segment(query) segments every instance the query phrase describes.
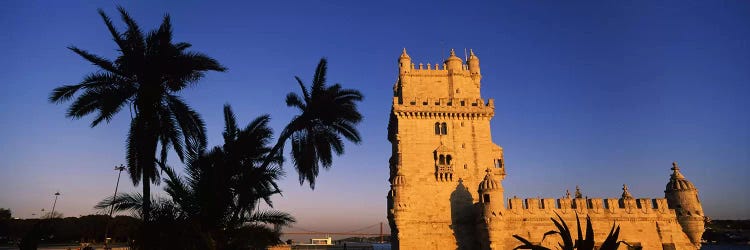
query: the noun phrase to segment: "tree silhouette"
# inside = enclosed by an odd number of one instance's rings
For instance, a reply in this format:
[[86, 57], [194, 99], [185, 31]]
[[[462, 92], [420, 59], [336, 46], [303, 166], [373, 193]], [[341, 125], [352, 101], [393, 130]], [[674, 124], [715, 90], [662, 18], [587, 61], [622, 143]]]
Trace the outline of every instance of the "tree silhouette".
[[[165, 163], [168, 149], [173, 148], [180, 160], [195, 154], [194, 150], [202, 148], [205, 143], [205, 128], [201, 117], [177, 95], [180, 91], [201, 79], [207, 71], [226, 71], [216, 60], [203, 54], [186, 50], [192, 46], [188, 43], [172, 41], [172, 27], [169, 15], [165, 15], [159, 28], [145, 33], [123, 8], [117, 8], [127, 28], [122, 33], [116, 28], [110, 18], [100, 9], [99, 13], [117, 46], [119, 54], [115, 60], [109, 60], [73, 46], [68, 48], [99, 68], [96, 72], [86, 75], [80, 83], [58, 87], [51, 94], [49, 100], [55, 103], [60, 103], [75, 99], [68, 109], [66, 116], [76, 119], [95, 114], [90, 127], [95, 127], [103, 121], [109, 122], [126, 105], [131, 111], [131, 120], [128, 134], [126, 151], [129, 175], [136, 186], [142, 181], [144, 200], [142, 207], [144, 221], [148, 222], [150, 215], [150, 183], [159, 184], [159, 174], [157, 162]], [[159, 145], [161, 147], [159, 160], [156, 156]]]
[[[312, 189], [315, 185], [315, 180], [321, 167], [328, 169], [332, 164], [332, 154], [341, 155], [344, 151], [342, 136], [348, 140], [355, 143], [361, 142], [361, 138], [355, 126], [363, 119], [357, 108], [357, 102], [362, 100], [363, 96], [359, 91], [351, 89], [345, 89], [339, 84], [326, 86], [327, 60], [322, 57], [315, 71], [311, 85], [308, 89], [299, 77], [294, 77], [301, 88], [302, 95], [292, 92], [286, 96], [286, 106], [296, 108], [300, 113], [293, 118], [283, 130], [277, 143], [271, 151], [271, 155], [281, 154], [286, 141], [290, 139], [292, 160], [301, 185], [306, 179]], [[271, 161], [266, 161], [263, 166], [267, 166]]]
[[[223, 133], [225, 144], [213, 148], [188, 162], [185, 169], [187, 177], [182, 177], [169, 167], [163, 166], [165, 174], [165, 191], [172, 198], [153, 201], [158, 205], [154, 215], [156, 224], [165, 231], [170, 231], [170, 225], [176, 225], [186, 235], [196, 235], [186, 241], [192, 241], [191, 248], [208, 249], [262, 249], [269, 245], [279, 243], [280, 227], [295, 222], [289, 214], [274, 210], [260, 211], [256, 208], [259, 202], [264, 201], [271, 206], [270, 196], [280, 193], [275, 182], [284, 174], [277, 165], [281, 162], [278, 158], [270, 160], [276, 164], [268, 168], [260, 166], [270, 155], [270, 144], [272, 140], [272, 130], [268, 127], [269, 117], [265, 115], [258, 117], [243, 128], [238, 127], [232, 108], [227, 105], [224, 109], [225, 129]], [[137, 194], [121, 194], [113, 200], [109, 197], [98, 204], [96, 208], [103, 209], [114, 203], [115, 210], [121, 211], [125, 210], [136, 211], [142, 206], [142, 197]], [[154, 245], [167, 249], [177, 247], [163, 242], [173, 242], [176, 237], [181, 239], [185, 236], [165, 236], [160, 237]]]

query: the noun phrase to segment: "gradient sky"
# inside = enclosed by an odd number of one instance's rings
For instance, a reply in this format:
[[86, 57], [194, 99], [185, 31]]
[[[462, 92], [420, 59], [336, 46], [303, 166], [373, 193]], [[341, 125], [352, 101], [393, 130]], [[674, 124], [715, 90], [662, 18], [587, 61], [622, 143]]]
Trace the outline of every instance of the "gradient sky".
[[[336, 159], [332, 169], [321, 173], [315, 191], [299, 184], [291, 166], [281, 185], [285, 195], [274, 199], [276, 208], [296, 215], [299, 228], [345, 231], [385, 221], [389, 147], [386, 132], [392, 85], [397, 80], [397, 58], [404, 46], [415, 62], [433, 63], [443, 61], [450, 48], [472, 48], [481, 60], [484, 98], [496, 98], [496, 115], [492, 122], [493, 140], [504, 148], [508, 175], [504, 183], [507, 197], [559, 197], [577, 184], [588, 197], [619, 197], [624, 182], [636, 197], [663, 197], [672, 161], [678, 161], [686, 177], [698, 187], [706, 214], [713, 218], [750, 219], [750, 100], [750, 1], [635, 1], [597, 1], [575, 4], [564, 1], [466, 2], [364, 1], [271, 1], [155, 3], [145, 1], [121, 3], [146, 30], [157, 26], [165, 12], [172, 15], [175, 40], [193, 43], [193, 49], [214, 57], [230, 69], [225, 73], [209, 73], [205, 79], [182, 94], [206, 120], [210, 146], [221, 143], [221, 106], [230, 102], [243, 125], [264, 112], [271, 114], [276, 132], [293, 116], [293, 110], [284, 106], [284, 95], [299, 90], [292, 76], [298, 75], [308, 82], [320, 57], [329, 58], [329, 81], [361, 90], [367, 98], [360, 105], [365, 118], [360, 127], [364, 142], [360, 145], [347, 145], [345, 156]], [[62, 192], [56, 209], [69, 217], [92, 213], [94, 204], [113, 191], [116, 174], [113, 167], [124, 162], [124, 141], [130, 116], [126, 110], [109, 123], [90, 129], [91, 118], [73, 120], [63, 117], [68, 105], [49, 104], [46, 99], [55, 86], [76, 83], [95, 68], [65, 48], [71, 44], [112, 59], [116, 47], [95, 10], [100, 7], [115, 18], [117, 2], [83, 1], [77, 4], [66, 1], [1, 1], [0, 6], [0, 81], [4, 87], [0, 94], [0, 207], [11, 208], [16, 217], [28, 217], [52, 206], [54, 191]], [[133, 191], [132, 182], [123, 175], [121, 191]], [[179, 161], [172, 160], [171, 165], [181, 168]]]

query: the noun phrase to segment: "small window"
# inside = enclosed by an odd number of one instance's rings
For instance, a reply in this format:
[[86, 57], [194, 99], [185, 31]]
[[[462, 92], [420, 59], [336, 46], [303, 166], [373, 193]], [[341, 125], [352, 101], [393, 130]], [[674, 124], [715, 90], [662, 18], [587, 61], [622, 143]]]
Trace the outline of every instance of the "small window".
[[483, 194], [483, 202], [485, 203], [489, 203], [490, 201], [490, 195], [488, 194]]
[[464, 169], [467, 169], [467, 164], [464, 164], [463, 168], [464, 166]]
[[494, 164], [495, 162], [495, 167], [498, 168], [502, 168], [503, 166], [503, 164], [502, 159], [495, 159]]
[[456, 89], [456, 93], [460, 93], [460, 89]]
[[460, 101], [460, 105], [463, 106], [465, 106], [465, 101]]
[[447, 135], [447, 125], [444, 121], [441, 125], [441, 131], [440, 131], [442, 135]]
[[441, 123], [437, 122], [435, 124], [435, 134], [438, 135], [441, 133], [440, 124]]
[[449, 165], [450, 165], [452, 160], [452, 156], [451, 155], [447, 155], [446, 158], [446, 164]]
[[445, 163], [445, 156], [441, 154], [439, 157], [439, 164], [444, 165]]

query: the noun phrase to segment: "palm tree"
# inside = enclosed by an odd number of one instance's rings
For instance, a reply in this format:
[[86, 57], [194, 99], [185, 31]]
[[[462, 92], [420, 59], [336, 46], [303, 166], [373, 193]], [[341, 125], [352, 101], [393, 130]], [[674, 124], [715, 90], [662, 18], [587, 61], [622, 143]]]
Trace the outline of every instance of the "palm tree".
[[[357, 102], [362, 100], [363, 96], [359, 91], [351, 89], [345, 89], [338, 83], [330, 86], [326, 85], [327, 60], [322, 58], [317, 67], [309, 90], [299, 77], [295, 77], [302, 91], [302, 96], [292, 92], [286, 96], [286, 106], [297, 108], [300, 113], [294, 117], [281, 133], [279, 140], [271, 151], [271, 155], [278, 155], [283, 153], [283, 147], [287, 140], [291, 139], [291, 152], [292, 160], [299, 177], [300, 184], [307, 180], [312, 189], [315, 185], [315, 180], [319, 172], [320, 167], [327, 169], [332, 165], [332, 154], [341, 155], [344, 151], [342, 136], [348, 140], [355, 143], [361, 142], [361, 138], [356, 128], [357, 124], [362, 120], [362, 116], [357, 109]], [[270, 162], [266, 161], [263, 166], [267, 166]]]
[[[169, 15], [165, 15], [159, 28], [145, 34], [138, 25], [123, 8], [118, 9], [127, 28], [124, 32], [119, 32], [108, 16], [102, 10], [98, 11], [118, 47], [119, 54], [114, 61], [93, 54], [73, 46], [68, 48], [99, 68], [97, 71], [89, 74], [78, 84], [61, 86], [53, 90], [49, 100], [54, 103], [62, 103], [76, 98], [68, 109], [66, 116], [77, 119], [95, 113], [91, 127], [95, 127], [103, 121], [109, 122], [125, 105], [131, 110], [131, 120], [127, 140], [127, 156], [128, 170], [132, 181], [136, 186], [142, 181], [144, 199], [142, 206], [144, 221], [149, 222], [150, 213], [150, 183], [159, 183], [159, 173], [157, 169], [157, 162], [165, 163], [168, 149], [172, 147], [181, 161], [196, 154], [195, 150], [202, 148], [205, 143], [205, 128], [201, 117], [177, 95], [180, 91], [201, 79], [207, 71], [223, 71], [227, 70], [214, 59], [203, 54], [186, 50], [192, 45], [183, 42], [173, 43], [172, 38], [172, 28]], [[156, 157], [158, 147], [161, 146], [160, 159]]]
[[[183, 227], [194, 228], [192, 233], [202, 240], [193, 244], [202, 246], [208, 249], [244, 249], [249, 246], [253, 249], [265, 249], [266, 245], [279, 243], [280, 227], [295, 222], [289, 214], [274, 210], [260, 211], [256, 208], [262, 200], [272, 207], [270, 199], [272, 195], [280, 193], [275, 181], [284, 175], [279, 167], [280, 159], [269, 154], [273, 131], [267, 126], [270, 119], [267, 115], [260, 116], [243, 128], [238, 127], [232, 108], [228, 105], [224, 107], [225, 129], [223, 133], [225, 144], [213, 148], [188, 162], [185, 169], [187, 175], [184, 179], [169, 167], [163, 166], [165, 174], [165, 190], [172, 200], [155, 202], [161, 208], [168, 208], [167, 213], [175, 216], [157, 216], [164, 213], [155, 213], [154, 217], [162, 218], [157, 222], [166, 221], [167, 226], [176, 220], [184, 220]], [[120, 194], [114, 201], [114, 210], [138, 210], [142, 205], [142, 198], [136, 194]], [[109, 196], [98, 204], [97, 208], [104, 208], [113, 203]], [[269, 156], [273, 165], [260, 167]]]

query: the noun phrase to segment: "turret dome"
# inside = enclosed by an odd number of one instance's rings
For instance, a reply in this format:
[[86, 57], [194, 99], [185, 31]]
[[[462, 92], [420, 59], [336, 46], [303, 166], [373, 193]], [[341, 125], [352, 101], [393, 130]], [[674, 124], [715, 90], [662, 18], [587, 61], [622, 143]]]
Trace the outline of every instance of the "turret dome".
[[482, 181], [479, 186], [479, 192], [483, 192], [498, 189], [500, 188], [500, 184], [492, 178], [492, 174], [490, 169], [485, 170], [487, 173]]
[[682, 175], [679, 170], [680, 170], [676, 162], [673, 162], [673, 167], [670, 169], [674, 171], [673, 172], [670, 177], [670, 179], [666, 187], [666, 191], [671, 191], [692, 190], [696, 190], [695, 186]]

